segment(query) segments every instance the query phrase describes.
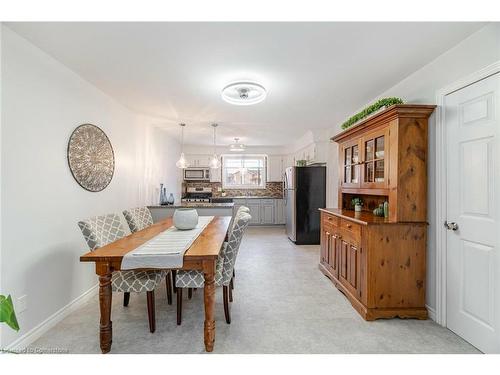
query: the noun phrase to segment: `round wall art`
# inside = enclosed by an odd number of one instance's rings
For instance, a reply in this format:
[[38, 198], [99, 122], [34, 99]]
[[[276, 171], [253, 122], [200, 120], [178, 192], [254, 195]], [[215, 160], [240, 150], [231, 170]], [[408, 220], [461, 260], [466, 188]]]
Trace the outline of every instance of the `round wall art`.
[[115, 165], [113, 148], [106, 134], [97, 126], [90, 124], [84, 124], [77, 127], [71, 135], [68, 144], [67, 154], [69, 167], [73, 176], [80, 186], [89, 191], [94, 192], [99, 192], [106, 188], [112, 180]]

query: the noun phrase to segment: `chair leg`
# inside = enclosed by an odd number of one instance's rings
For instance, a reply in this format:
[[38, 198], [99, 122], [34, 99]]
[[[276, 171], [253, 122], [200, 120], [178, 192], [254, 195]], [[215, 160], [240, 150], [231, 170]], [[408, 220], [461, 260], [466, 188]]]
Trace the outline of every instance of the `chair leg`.
[[191, 299], [192, 298], [193, 290], [192, 288], [188, 288], [188, 299]]
[[166, 277], [166, 285], [167, 297], [167, 301], [168, 305], [171, 305], [172, 303], [172, 283], [171, 276], [169, 273]]
[[234, 289], [234, 276], [233, 276], [230, 281], [230, 288], [233, 289]]
[[127, 307], [129, 303], [130, 296], [130, 292], [124, 292], [123, 306]]
[[233, 296], [231, 282], [230, 285], [228, 287], [229, 302], [233, 302]]
[[231, 323], [230, 309], [229, 302], [229, 295], [228, 297], [229, 291], [229, 286], [223, 286], [223, 297], [224, 311], [226, 323], [229, 324]]
[[183, 288], [178, 288], [177, 291], [177, 325], [181, 325], [182, 315], [182, 292]]
[[176, 281], [176, 270], [171, 270], [172, 277], [172, 281], [173, 291], [175, 293], [177, 292]]
[[154, 290], [152, 291], [148, 291], [147, 294], [147, 301], [148, 315], [150, 332], [152, 333], [155, 332], [155, 303]]

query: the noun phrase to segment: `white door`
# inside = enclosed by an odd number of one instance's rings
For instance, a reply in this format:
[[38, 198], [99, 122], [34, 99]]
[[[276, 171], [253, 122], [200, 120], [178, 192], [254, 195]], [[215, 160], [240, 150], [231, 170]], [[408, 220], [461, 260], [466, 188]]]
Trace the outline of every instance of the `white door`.
[[500, 353], [500, 248], [499, 244], [500, 232], [500, 158], [499, 147], [500, 125], [500, 73], [466, 87], [446, 96], [444, 104], [445, 122], [447, 138], [447, 225], [447, 243], [446, 318], [448, 327], [480, 350], [487, 353]]

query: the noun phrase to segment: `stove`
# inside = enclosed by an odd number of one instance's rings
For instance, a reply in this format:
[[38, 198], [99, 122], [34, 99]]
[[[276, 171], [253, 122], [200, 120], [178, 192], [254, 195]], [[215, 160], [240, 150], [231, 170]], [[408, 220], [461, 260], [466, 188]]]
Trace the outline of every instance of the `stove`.
[[210, 202], [210, 200], [212, 196], [212, 191], [211, 187], [189, 187], [188, 186], [185, 197], [180, 201], [187, 203], [200, 202]]

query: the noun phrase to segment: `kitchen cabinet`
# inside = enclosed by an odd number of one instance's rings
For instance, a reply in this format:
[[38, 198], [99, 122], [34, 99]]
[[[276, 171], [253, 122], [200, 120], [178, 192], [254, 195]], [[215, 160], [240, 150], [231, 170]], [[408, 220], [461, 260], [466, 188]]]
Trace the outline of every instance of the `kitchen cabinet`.
[[250, 210], [250, 214], [252, 218], [249, 224], [252, 225], [268, 225], [285, 224], [284, 207], [283, 199], [267, 198], [233, 198], [235, 212], [242, 206], [247, 206]]
[[249, 199], [246, 204], [246, 205], [250, 210], [250, 214], [252, 217], [249, 223], [249, 225], [257, 225], [261, 224], [261, 207], [260, 200], [258, 199]]
[[283, 156], [272, 155], [267, 157], [267, 182], [283, 182], [284, 166], [284, 160]]
[[274, 199], [275, 210], [275, 214], [274, 218], [275, 218], [274, 224], [284, 224], [286, 223], [285, 218], [285, 213], [284, 208], [285, 210], [284, 203], [284, 199]]
[[212, 155], [204, 154], [186, 154], [185, 157], [191, 167], [208, 167], [211, 156]]
[[261, 213], [260, 224], [267, 225], [265, 224], [270, 225], [275, 223], [274, 217], [275, 215], [275, 207], [274, 200], [272, 199], [262, 199], [260, 203], [261, 209]]

